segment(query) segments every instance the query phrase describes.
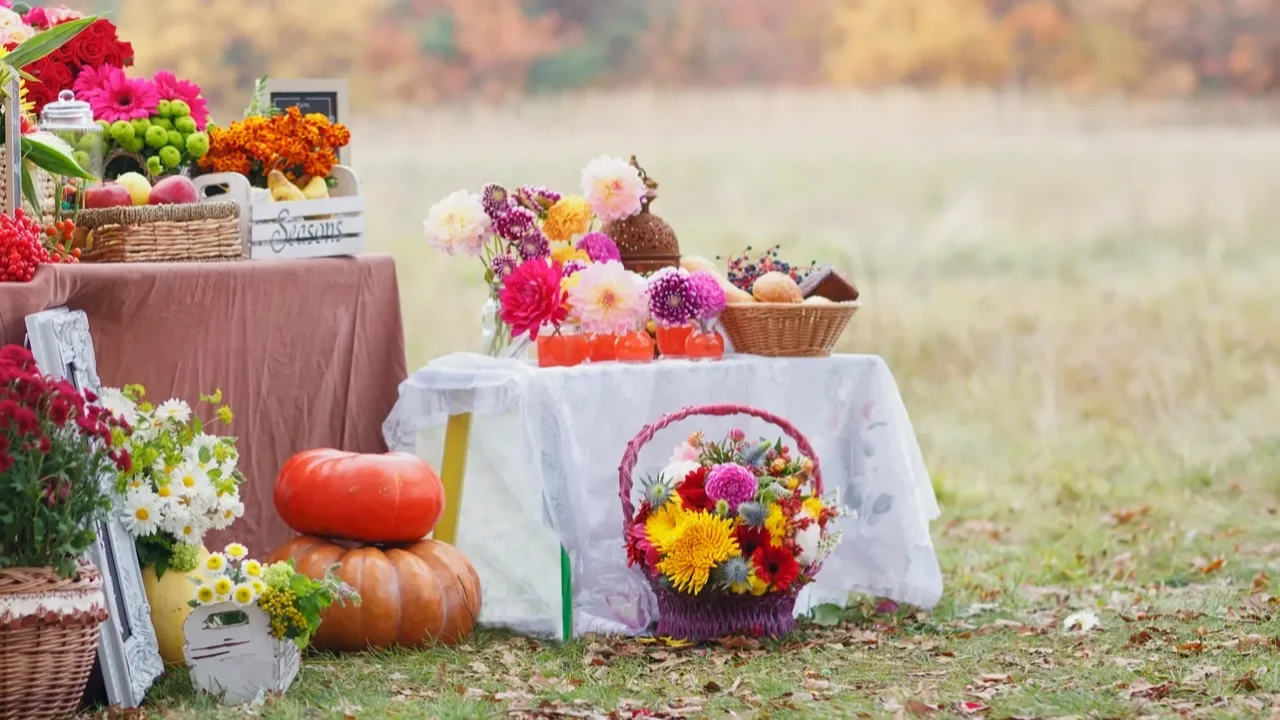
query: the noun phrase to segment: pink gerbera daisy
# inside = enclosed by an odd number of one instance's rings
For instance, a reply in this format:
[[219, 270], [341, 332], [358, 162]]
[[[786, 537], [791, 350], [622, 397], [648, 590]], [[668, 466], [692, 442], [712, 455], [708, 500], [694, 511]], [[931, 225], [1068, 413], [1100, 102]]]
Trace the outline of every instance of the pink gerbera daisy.
[[112, 67], [102, 69], [102, 91], [89, 99], [95, 118], [109, 122], [149, 118], [156, 110], [160, 97], [153, 81], [141, 78], [128, 78], [122, 69]]
[[83, 66], [75, 79], [72, 89], [77, 99], [83, 101], [92, 103], [93, 98], [101, 94], [104, 88], [109, 71], [113, 66], [102, 65], [100, 66]]
[[163, 100], [182, 100], [190, 107], [192, 120], [196, 123], [197, 130], [205, 130], [209, 117], [207, 102], [201, 95], [201, 88], [193, 82], [177, 78], [171, 71], [160, 71], [155, 74], [154, 81], [159, 94], [159, 98]]

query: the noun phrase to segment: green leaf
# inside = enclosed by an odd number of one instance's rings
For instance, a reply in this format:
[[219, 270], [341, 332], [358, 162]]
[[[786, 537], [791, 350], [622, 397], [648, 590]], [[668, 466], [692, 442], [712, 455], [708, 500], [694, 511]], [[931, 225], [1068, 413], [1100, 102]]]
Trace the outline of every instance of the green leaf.
[[94, 22], [99, 19], [98, 16], [88, 16], [80, 19], [60, 24], [37, 34], [20, 45], [3, 58], [3, 62], [13, 67], [22, 68], [51, 54], [83, 31]]
[[193, 414], [192, 427], [195, 434], [199, 434], [203, 433], [203, 426], [202, 422], [199, 417], [195, 417]]
[[37, 133], [23, 136], [21, 142], [23, 158], [52, 174], [89, 180], [95, 179], [73, 159], [69, 145], [46, 133]]
[[32, 209], [33, 217], [38, 218], [42, 216], [41, 204], [41, 200], [36, 190], [33, 178], [35, 168], [30, 161], [23, 163], [23, 170], [21, 175], [22, 195], [26, 202]]

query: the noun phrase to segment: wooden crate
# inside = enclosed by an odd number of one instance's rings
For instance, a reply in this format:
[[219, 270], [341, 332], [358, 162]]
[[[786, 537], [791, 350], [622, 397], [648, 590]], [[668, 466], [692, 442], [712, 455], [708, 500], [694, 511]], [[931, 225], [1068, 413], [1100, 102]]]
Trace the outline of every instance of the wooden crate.
[[331, 174], [338, 184], [330, 190], [331, 198], [286, 202], [273, 202], [268, 191], [251, 187], [246, 177], [236, 173], [217, 173], [196, 177], [195, 182], [202, 202], [224, 201], [231, 200], [241, 204], [241, 236], [246, 256], [251, 259], [288, 259], [354, 255], [362, 253], [365, 247], [365, 199], [361, 193], [359, 180], [351, 169], [345, 166], [335, 166]]

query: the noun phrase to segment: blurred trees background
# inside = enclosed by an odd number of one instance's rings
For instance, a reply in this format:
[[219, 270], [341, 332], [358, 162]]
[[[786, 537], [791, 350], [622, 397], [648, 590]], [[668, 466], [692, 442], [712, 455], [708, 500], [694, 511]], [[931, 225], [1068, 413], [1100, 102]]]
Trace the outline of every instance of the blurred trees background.
[[146, 69], [166, 67], [199, 80], [216, 107], [242, 105], [254, 76], [358, 78], [352, 98], [367, 109], [376, 103], [432, 104], [473, 97], [500, 100], [528, 93], [609, 87], [739, 85], [827, 85], [871, 88], [896, 85], [1051, 88], [1084, 94], [1117, 93], [1162, 97], [1207, 94], [1257, 95], [1275, 93], [1280, 82], [1280, 0], [163, 0], [80, 0], [71, 6], [111, 13], [138, 50], [138, 63]]

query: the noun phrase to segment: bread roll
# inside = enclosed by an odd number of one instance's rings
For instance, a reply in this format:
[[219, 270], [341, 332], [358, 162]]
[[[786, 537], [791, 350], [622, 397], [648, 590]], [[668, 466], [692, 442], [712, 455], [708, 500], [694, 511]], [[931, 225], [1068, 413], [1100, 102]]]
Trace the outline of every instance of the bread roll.
[[767, 273], [759, 277], [753, 285], [752, 294], [758, 302], [779, 303], [799, 303], [803, 301], [803, 296], [798, 284], [791, 277], [775, 271]]

